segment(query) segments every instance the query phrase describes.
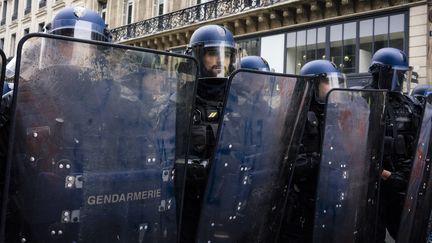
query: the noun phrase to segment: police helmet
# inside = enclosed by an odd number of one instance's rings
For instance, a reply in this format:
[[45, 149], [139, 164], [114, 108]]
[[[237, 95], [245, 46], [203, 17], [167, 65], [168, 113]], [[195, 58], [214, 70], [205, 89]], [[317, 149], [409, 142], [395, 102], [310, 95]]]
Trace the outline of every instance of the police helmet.
[[412, 72], [412, 68], [408, 64], [408, 60], [406, 54], [402, 51], [398, 49], [394, 48], [382, 48], [373, 55], [371, 64], [368, 72], [372, 74], [373, 78], [371, 86], [377, 89], [386, 89], [390, 91], [395, 91], [399, 92], [403, 90], [404, 83], [409, 87], [411, 80]]
[[67, 7], [59, 12], [53, 19], [51, 23], [45, 26], [45, 31], [50, 34], [60, 35], [89, 40], [105, 41], [108, 42], [112, 39], [103, 19], [95, 12], [90, 10], [83, 7]]
[[200, 67], [201, 77], [228, 77], [238, 66], [238, 49], [232, 33], [227, 28], [216, 25], [207, 25], [197, 29], [191, 37], [186, 53], [193, 56], [198, 59]]
[[270, 68], [268, 62], [263, 58], [259, 56], [246, 56], [241, 59], [240, 66], [241, 68], [258, 70], [261, 71], [265, 71], [269, 72], [270, 70]]
[[316, 76], [319, 82], [315, 82], [315, 99], [318, 103], [323, 104], [325, 100], [327, 94], [331, 89], [338, 88], [346, 88], [346, 76], [338, 70], [335, 64], [327, 60], [314, 60], [307, 63], [302, 67], [300, 71], [300, 75], [309, 76], [309, 75]]
[[3, 96], [5, 94], [12, 90], [10, 86], [9, 87], [8, 83], [4, 82], [2, 93]]
[[411, 96], [427, 96], [431, 94], [432, 94], [432, 85], [423, 84], [419, 84], [421, 85], [417, 85], [413, 90], [412, 89]]

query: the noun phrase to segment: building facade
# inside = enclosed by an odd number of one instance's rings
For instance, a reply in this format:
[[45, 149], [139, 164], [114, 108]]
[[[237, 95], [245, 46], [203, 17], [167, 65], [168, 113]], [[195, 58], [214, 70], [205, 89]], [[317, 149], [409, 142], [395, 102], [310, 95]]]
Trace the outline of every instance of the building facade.
[[43, 31], [45, 24], [50, 22], [53, 16], [62, 9], [67, 6], [85, 6], [85, 2], [82, 0], [40, 0], [36, 1], [26, 0], [2, 0], [0, 3], [1, 12], [0, 13], [1, 18], [0, 25], [0, 49], [2, 49], [9, 58], [14, 56], [18, 42], [25, 34]]
[[367, 70], [374, 52], [383, 47], [394, 47], [403, 50], [408, 54], [410, 63], [418, 75], [418, 83], [430, 83], [431, 68], [428, 59], [431, 23], [429, 16], [430, 2], [415, 0], [326, 0], [312, 1], [290, 0], [218, 0], [206, 1], [186, 0], [171, 1], [163, 0], [139, 1], [126, 0], [108, 2], [106, 11], [115, 42], [142, 47], [180, 52], [184, 50], [193, 31], [204, 24], [216, 24], [223, 25], [231, 30], [242, 49], [243, 55], [260, 55], [267, 59], [271, 66], [278, 72], [298, 74], [302, 65], [308, 61], [318, 58], [331, 60], [347, 74], [352, 85], [361, 85], [366, 82]]
[[363, 85], [367, 78], [367, 70], [373, 53], [383, 47], [395, 47], [403, 50], [408, 54], [410, 63], [418, 75], [418, 83], [430, 83], [432, 70], [427, 54], [432, 54], [430, 47], [432, 24], [432, 1], [418, 0], [319, 0], [315, 1], [295, 0], [110, 0], [41, 0], [37, 2], [28, 0], [3, 0], [1, 4], [0, 46], [8, 57], [13, 56], [18, 40], [27, 33], [39, 31], [63, 7], [71, 5], [85, 6], [100, 13], [112, 31], [114, 42], [142, 47], [183, 53], [194, 30], [205, 24], [218, 24], [229, 28], [233, 33], [242, 50], [242, 55], [260, 55], [267, 59], [273, 69], [278, 72], [298, 74], [303, 64], [311, 60], [319, 58], [331, 60], [348, 75], [351, 85]]

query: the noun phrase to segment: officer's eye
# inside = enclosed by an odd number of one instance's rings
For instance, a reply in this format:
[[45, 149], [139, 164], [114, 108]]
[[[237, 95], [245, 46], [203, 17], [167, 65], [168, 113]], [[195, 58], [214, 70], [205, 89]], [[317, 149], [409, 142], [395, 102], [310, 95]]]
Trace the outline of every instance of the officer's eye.
[[208, 50], [206, 53], [207, 55], [212, 56], [217, 56], [218, 55], [218, 51], [216, 50]]

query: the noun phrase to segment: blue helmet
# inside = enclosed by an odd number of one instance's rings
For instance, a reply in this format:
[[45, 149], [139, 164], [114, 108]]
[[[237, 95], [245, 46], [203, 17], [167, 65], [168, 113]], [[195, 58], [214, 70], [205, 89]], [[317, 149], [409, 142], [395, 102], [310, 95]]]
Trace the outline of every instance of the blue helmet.
[[9, 86], [8, 83], [4, 82], [2, 93], [3, 96], [5, 94], [12, 90]]
[[200, 67], [201, 77], [227, 77], [238, 67], [238, 53], [237, 46], [234, 40], [233, 34], [226, 28], [218, 25], [207, 25], [199, 28], [195, 31], [191, 37], [186, 53], [191, 55], [198, 59]]
[[412, 96], [427, 96], [431, 94], [432, 94], [432, 85], [425, 84], [422, 84], [418, 85], [412, 90], [411, 95]]
[[382, 48], [375, 53], [372, 58], [371, 64], [368, 71], [372, 74], [373, 78], [371, 85], [373, 88], [380, 89], [386, 89], [390, 91], [402, 91], [405, 80], [409, 86], [412, 72], [412, 68], [409, 66], [408, 61], [406, 54], [402, 51], [398, 49], [394, 48]]
[[53, 34], [73, 37], [82, 39], [104, 41], [110, 41], [111, 37], [109, 32], [103, 19], [95, 12], [90, 10], [83, 7], [67, 7], [59, 12], [53, 19], [52, 22], [45, 27], [47, 32], [48, 33]]
[[335, 64], [327, 60], [314, 60], [307, 63], [302, 67], [300, 71], [300, 75], [309, 76], [316, 76], [318, 81], [315, 84], [315, 100], [319, 103], [324, 103], [327, 94], [331, 89], [338, 88], [346, 88], [346, 76], [338, 70]]
[[265, 71], [269, 72], [270, 70], [270, 68], [268, 62], [263, 58], [259, 56], [247, 56], [243, 58], [242, 57], [240, 64], [240, 66], [241, 68], [258, 70], [261, 71]]

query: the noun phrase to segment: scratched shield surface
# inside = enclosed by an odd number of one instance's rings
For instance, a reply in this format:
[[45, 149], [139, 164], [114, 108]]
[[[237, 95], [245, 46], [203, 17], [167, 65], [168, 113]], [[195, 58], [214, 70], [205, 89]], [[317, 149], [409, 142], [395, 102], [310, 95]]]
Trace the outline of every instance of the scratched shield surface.
[[382, 152], [384, 115], [386, 96], [384, 92], [376, 91], [335, 89], [328, 93], [325, 117], [325, 124], [318, 183], [313, 238], [313, 242], [372, 242], [374, 234], [378, 207], [378, 184], [380, 177], [380, 168]]
[[295, 158], [311, 97], [311, 79], [297, 76], [241, 70], [230, 76], [230, 86], [214, 158], [210, 164], [209, 177], [202, 207], [197, 237], [197, 242], [274, 242], [277, 237], [285, 207], [286, 190], [290, 181], [291, 171]]
[[[9, 203], [3, 206], [3, 212], [2, 237], [8, 242], [175, 242], [177, 237], [177, 215], [173, 175], [174, 162], [178, 154], [187, 154], [178, 150], [176, 141], [189, 141], [183, 137], [190, 117], [197, 71], [195, 61], [190, 57], [124, 46], [78, 40], [39, 34], [33, 35], [20, 42], [17, 75], [15, 81], [16, 88], [13, 125], [11, 131], [8, 189], [5, 193]], [[190, 68], [188, 72], [178, 73], [176, 67], [181, 63], [186, 63]], [[185, 86], [192, 88], [178, 92]]]
[[432, 183], [431, 170], [432, 146], [431, 142], [432, 130], [432, 106], [430, 96], [425, 105], [421, 127], [419, 132], [415, 155], [413, 163], [405, 201], [402, 213], [398, 238], [398, 242], [404, 243], [413, 242], [427, 242], [429, 237], [430, 229], [429, 220], [431, 212], [432, 198]]

